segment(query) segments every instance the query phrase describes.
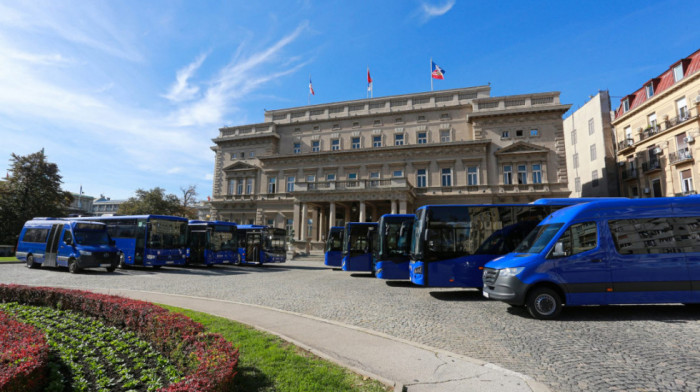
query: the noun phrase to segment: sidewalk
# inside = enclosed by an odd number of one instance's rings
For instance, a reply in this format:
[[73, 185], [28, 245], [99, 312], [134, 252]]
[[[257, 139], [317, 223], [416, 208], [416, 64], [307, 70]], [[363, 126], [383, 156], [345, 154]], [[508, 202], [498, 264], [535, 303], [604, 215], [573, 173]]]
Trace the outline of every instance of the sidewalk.
[[295, 313], [259, 306], [214, 299], [140, 291], [106, 289], [99, 292], [195, 310], [237, 321], [278, 336], [306, 350], [358, 373], [395, 387], [395, 392], [480, 391], [546, 392], [548, 388], [526, 376], [507, 370], [495, 365], [356, 327]]

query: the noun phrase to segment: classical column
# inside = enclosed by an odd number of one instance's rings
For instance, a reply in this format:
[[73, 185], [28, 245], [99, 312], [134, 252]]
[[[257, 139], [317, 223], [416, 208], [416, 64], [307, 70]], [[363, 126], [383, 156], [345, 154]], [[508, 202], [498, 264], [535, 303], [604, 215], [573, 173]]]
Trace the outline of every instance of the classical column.
[[406, 214], [407, 212], [407, 201], [405, 200], [400, 200], [399, 203], [399, 213], [402, 214]]
[[294, 203], [293, 216], [293, 226], [291, 227], [295, 228], [295, 232], [294, 236], [295, 240], [301, 240], [301, 230], [299, 224], [300, 226], [301, 218], [300, 207], [300, 203]]
[[365, 222], [366, 220], [366, 208], [365, 201], [360, 201], [359, 204], [359, 222]]
[[325, 227], [324, 211], [323, 208], [319, 207], [318, 212], [318, 218], [317, 225], [318, 223], [317, 237], [317, 241], [322, 241]]
[[391, 200], [391, 214], [397, 214], [397, 205], [396, 200]]
[[308, 226], [308, 210], [307, 203], [302, 203], [301, 206], [301, 220], [300, 237], [302, 241], [306, 241], [308, 236], [307, 234]]
[[329, 221], [329, 230], [330, 228], [330, 227], [335, 226], [336, 218], [336, 206], [335, 202], [330, 202]]

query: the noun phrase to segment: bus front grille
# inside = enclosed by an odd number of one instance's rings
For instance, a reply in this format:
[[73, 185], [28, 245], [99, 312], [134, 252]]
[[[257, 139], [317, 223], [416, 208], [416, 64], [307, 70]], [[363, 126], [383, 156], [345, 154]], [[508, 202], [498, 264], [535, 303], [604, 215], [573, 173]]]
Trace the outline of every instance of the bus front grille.
[[484, 285], [489, 286], [494, 286], [499, 274], [499, 270], [494, 269], [490, 268], [485, 268], [483, 274], [483, 281]]

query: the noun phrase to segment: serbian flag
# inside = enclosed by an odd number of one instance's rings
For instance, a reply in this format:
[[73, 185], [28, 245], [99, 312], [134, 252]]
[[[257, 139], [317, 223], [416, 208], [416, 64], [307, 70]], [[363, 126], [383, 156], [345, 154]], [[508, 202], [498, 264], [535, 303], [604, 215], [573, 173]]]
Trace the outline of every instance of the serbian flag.
[[443, 80], [444, 78], [445, 70], [441, 68], [436, 64], [432, 61], [431, 60], [432, 66], [432, 78], [437, 79]]
[[311, 78], [310, 76], [309, 85], [309, 91], [311, 95], [315, 95], [314, 90], [312, 84]]
[[371, 79], [369, 68], [367, 70], [367, 78], [368, 84], [371, 84], [372, 82], [372, 77]]

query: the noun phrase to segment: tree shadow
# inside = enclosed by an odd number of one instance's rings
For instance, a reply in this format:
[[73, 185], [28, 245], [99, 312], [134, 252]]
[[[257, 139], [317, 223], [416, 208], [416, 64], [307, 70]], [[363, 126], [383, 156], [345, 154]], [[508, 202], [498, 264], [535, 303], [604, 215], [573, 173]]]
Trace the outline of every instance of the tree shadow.
[[231, 391], [234, 392], [265, 391], [272, 390], [274, 386], [269, 377], [256, 367], [249, 366], [247, 367], [237, 367], [237, 373], [234, 380], [234, 385]]
[[482, 292], [476, 289], [462, 289], [464, 290], [444, 291], [433, 291], [429, 294], [434, 298], [443, 301], [459, 301], [468, 302], [483, 301], [487, 301], [487, 299], [483, 297]]

